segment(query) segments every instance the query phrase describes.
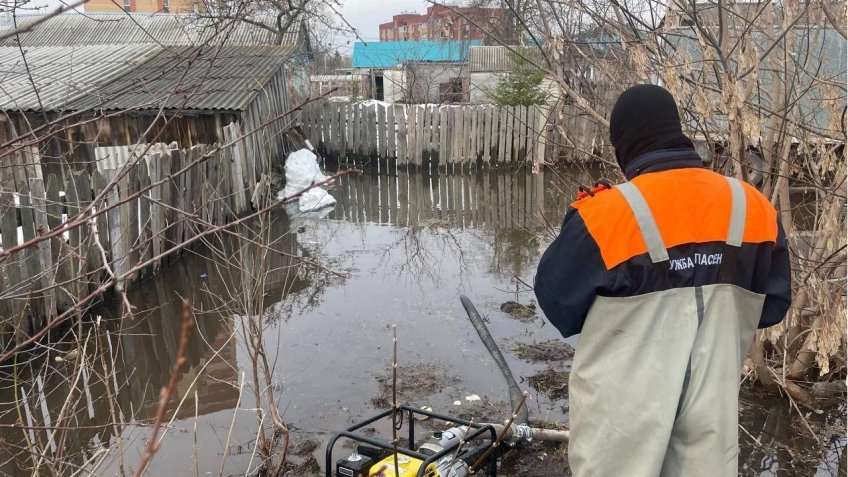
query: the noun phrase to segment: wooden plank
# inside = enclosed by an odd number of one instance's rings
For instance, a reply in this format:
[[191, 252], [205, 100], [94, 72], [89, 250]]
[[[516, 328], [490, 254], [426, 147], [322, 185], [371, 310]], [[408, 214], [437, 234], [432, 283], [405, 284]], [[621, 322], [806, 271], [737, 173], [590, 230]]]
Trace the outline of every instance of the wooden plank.
[[451, 168], [452, 173], [458, 165], [461, 171], [464, 151], [462, 142], [464, 135], [464, 111], [459, 105], [451, 108], [453, 117], [452, 138], [452, 151], [451, 155], [452, 159]]
[[[105, 251], [108, 256], [111, 252], [111, 243], [109, 239], [108, 228], [108, 221], [107, 212], [98, 213], [96, 220], [97, 234], [97, 239], [101, 246]], [[92, 199], [100, 195], [103, 191], [108, 183], [107, 178], [99, 171], [92, 172]], [[106, 205], [105, 198], [94, 205], [98, 212], [102, 211]], [[96, 250], [98, 257], [101, 251]], [[89, 271], [95, 271], [90, 268]]]
[[[174, 149], [171, 154], [171, 161], [170, 200], [165, 203], [170, 204], [171, 208], [167, 209], [166, 213], [168, 228], [166, 235], [168, 249], [172, 248], [182, 241], [182, 222], [183, 216], [177, 211], [181, 210], [181, 198], [185, 180], [183, 174], [175, 175], [183, 167], [185, 152], [184, 150]], [[246, 193], [245, 189], [247, 180], [249, 182], [247, 167], [243, 159], [243, 148], [240, 148], [238, 143], [234, 143], [234, 152], [242, 167], [242, 175], [240, 179], [242, 195]], [[169, 263], [175, 259], [175, 255], [170, 255], [165, 263]]]
[[387, 140], [386, 111], [386, 105], [381, 103], [377, 103], [376, 119], [377, 123], [376, 127], [378, 132], [378, 152], [377, 156], [380, 158], [384, 158], [388, 157]]
[[[121, 218], [120, 193], [121, 181], [116, 184], [113, 184], [107, 193], [105, 202], [108, 209], [106, 213], [108, 241], [110, 245], [110, 265], [113, 272], [119, 279], [118, 283], [123, 287], [124, 281], [120, 276], [126, 268], [125, 264], [127, 260], [128, 251], [124, 248], [125, 242], [123, 239], [124, 232], [122, 227]], [[103, 178], [111, 182], [113, 177], [115, 177], [115, 170], [106, 170]]]
[[420, 128], [420, 146], [421, 150], [419, 164], [423, 165], [430, 160], [430, 140], [432, 129], [432, 120], [429, 111], [429, 105], [422, 105], [420, 108], [421, 117]]
[[[64, 203], [66, 198], [60, 198], [60, 191], [64, 186], [60, 186], [60, 182], [56, 175], [51, 173], [47, 176], [46, 189], [46, 207], [48, 230], [55, 230], [63, 224], [62, 216], [64, 212]], [[71, 258], [67, 245], [63, 246], [64, 237], [60, 236], [50, 240], [51, 259], [55, 269], [54, 283], [70, 283], [72, 279]], [[73, 298], [69, 287], [64, 286], [55, 289], [55, 297], [57, 310], [65, 310], [73, 306]]]
[[385, 132], [384, 128], [381, 128], [377, 120], [377, 103], [375, 105], [369, 108], [369, 128], [371, 132], [369, 139], [370, 150], [369, 153], [372, 162], [376, 163], [377, 159], [380, 157], [379, 152], [379, 132]]
[[528, 148], [527, 150], [528, 126], [528, 114], [529, 106], [521, 106], [519, 112], [520, 121], [519, 130], [519, 156], [517, 159], [522, 163], [526, 162]]
[[395, 110], [395, 104], [391, 104], [387, 106], [386, 116], [387, 150], [386, 157], [393, 158], [397, 158], [396, 133]]
[[428, 112], [430, 128], [428, 136], [429, 148], [429, 154], [428, 158], [430, 167], [432, 167], [433, 162], [437, 160], [438, 152], [438, 141], [439, 121], [440, 117], [438, 111], [437, 105], [428, 105]]
[[321, 101], [321, 115], [320, 119], [322, 124], [322, 142], [325, 153], [330, 151], [332, 146], [331, 133], [331, 104], [327, 101]]
[[[56, 272], [52, 255], [51, 244], [49, 240], [41, 240], [36, 247], [39, 283], [41, 290], [40, 294], [43, 301], [43, 309], [44, 317], [36, 317], [41, 327], [43, 322], [42, 318], [51, 319], [58, 315], [57, 308], [55, 283]], [[34, 177], [29, 179], [32, 208], [37, 235], [41, 235], [50, 231], [48, 220], [47, 199], [43, 179]], [[35, 274], [30, 278], [35, 278]]]
[[372, 130], [370, 122], [370, 107], [365, 105], [361, 105], [361, 127], [362, 149], [361, 154], [363, 157], [363, 164], [369, 164], [370, 160], [370, 155]]
[[[242, 149], [238, 147], [238, 144], [234, 144], [230, 150], [232, 161], [232, 182], [236, 208], [234, 214], [239, 215], [247, 211], [247, 193], [245, 181], [247, 171], [245, 161], [242, 153]], [[169, 159], [174, 163], [180, 163], [181, 151], [174, 151]], [[229, 136], [234, 137], [232, 128]]]
[[486, 106], [477, 106], [477, 121], [476, 140], [477, 144], [476, 149], [476, 160], [482, 163], [485, 133]]
[[524, 108], [524, 155], [523, 159], [525, 164], [529, 164], [533, 157], [531, 150], [531, 146], [534, 132], [536, 128], [535, 120], [536, 116], [534, 114], [536, 106], [532, 105]]
[[358, 144], [359, 148], [359, 158], [360, 164], [367, 164], [368, 144], [367, 111], [365, 106], [361, 104], [358, 105], [359, 119], [359, 128], [360, 140]]
[[514, 106], [510, 108], [510, 116], [508, 136], [508, 152], [510, 152], [510, 156], [508, 162], [513, 163], [518, 159], [518, 134], [520, 117], [519, 116], [519, 106]]
[[451, 110], [454, 121], [452, 132], [452, 144], [451, 163], [454, 167], [457, 163], [461, 164], [462, 158], [462, 139], [463, 119], [464, 115], [462, 109], [458, 107], [452, 107]]
[[[138, 252], [138, 260], [142, 262], [146, 262], [152, 258], [151, 205], [150, 200], [151, 190], [143, 193], [138, 202], [139, 214], [139, 232], [137, 246]], [[146, 159], [139, 162], [137, 174], [137, 182], [139, 190], [145, 190], [150, 184], [150, 177]], [[153, 154], [150, 158], [151, 161], [159, 161], [159, 154]]]
[[407, 164], [415, 164], [416, 150], [416, 135], [415, 118], [417, 109], [415, 105], [405, 105], [406, 110], [407, 142]]
[[[124, 187], [121, 188], [122, 214], [121, 212], [124, 230], [125, 250], [128, 251], [127, 271], [139, 262], [139, 203], [138, 198], [129, 199], [138, 191], [138, 165], [128, 168], [128, 173], [124, 176], [123, 181]], [[134, 273], [127, 279], [131, 281], [136, 279], [137, 274]], [[140, 162], [144, 162], [143, 158]]]
[[545, 160], [545, 154], [547, 143], [547, 129], [545, 112], [543, 108], [537, 108], [536, 119], [537, 117], [537, 126], [538, 136], [535, 144], [534, 151], [532, 171], [534, 173], [538, 173], [540, 172]]
[[470, 105], [471, 111], [471, 136], [470, 140], [471, 144], [471, 154], [470, 160], [472, 164], [476, 163], [478, 155], [478, 150], [479, 122], [479, 109]]
[[418, 124], [419, 136], [418, 141], [419, 145], [418, 164], [422, 167], [429, 159], [429, 150], [431, 127], [431, 122], [428, 113], [428, 105], [418, 105], [418, 111], [419, 115], [418, 118], [419, 126]]
[[[17, 245], [17, 211], [12, 198], [14, 182], [11, 178], [11, 173], [5, 168], [0, 168], [0, 177], [5, 176], [0, 182], [0, 238], [4, 250], [8, 250]], [[17, 253], [2, 262], [0, 272], [4, 271], [8, 280], [3, 290], [10, 294], [16, 293], [20, 288], [22, 281], [21, 267], [25, 264], [21, 259], [25, 254]], [[2, 300], [9, 305], [6, 310], [10, 315], [17, 316], [20, 309], [20, 300]], [[11, 179], [6, 182], [6, 178]]]
[[500, 108], [494, 106], [490, 106], [491, 111], [490, 115], [491, 123], [489, 126], [490, 132], [489, 146], [490, 152], [490, 160], [493, 164], [497, 162], [497, 151], [499, 127], [499, 120]]
[[[69, 257], [69, 276], [76, 279], [67, 286], [72, 297], [76, 300], [82, 299], [87, 293], [87, 289], [81, 277], [86, 274], [85, 263], [85, 246], [84, 237], [88, 237], [87, 225], [73, 227], [68, 232], [68, 246], [77, 255]], [[75, 217], [90, 203], [90, 188], [86, 171], [71, 171], [67, 174], [64, 189], [68, 220]]]
[[344, 153], [343, 157], [345, 165], [352, 160], [354, 146], [353, 137], [353, 110], [354, 106], [350, 104], [346, 104], [344, 107], [344, 119], [345, 123], [344, 128]]
[[474, 154], [471, 141], [474, 136], [474, 126], [476, 125], [474, 122], [474, 110], [473, 106], [462, 106], [463, 114], [463, 127], [462, 144], [464, 151], [462, 157], [462, 163], [469, 166], [472, 162], [472, 157]]
[[497, 162], [499, 166], [504, 163], [506, 159], [506, 148], [507, 126], [508, 107], [504, 106], [499, 108], [498, 137], [498, 158]]
[[346, 123], [345, 110], [346, 104], [334, 104], [334, 122], [336, 126], [335, 135], [335, 147], [336, 149], [334, 158], [341, 163], [345, 156], [344, 149], [347, 143], [345, 133], [346, 135]]
[[418, 142], [419, 150], [417, 158], [418, 165], [422, 167], [429, 156], [429, 137], [431, 128], [429, 119], [427, 113], [427, 105], [420, 105], [417, 107], [418, 111]]
[[407, 115], [408, 109], [408, 105], [401, 105], [397, 113], [396, 118], [398, 125], [398, 136], [397, 140], [398, 152], [397, 162], [398, 166], [406, 166], [408, 160], [407, 149], [407, 130], [408, 120]]
[[447, 163], [448, 159], [448, 130], [449, 132], [448, 123], [448, 110], [444, 107], [438, 107], [438, 113], [439, 119], [438, 121], [439, 127], [437, 131], [438, 137], [438, 164], [443, 165]]
[[409, 163], [415, 166], [418, 166], [418, 156], [420, 149], [418, 142], [420, 131], [418, 125], [418, 105], [409, 105], [408, 110], [408, 149]]
[[[149, 209], [150, 213], [150, 247], [153, 257], [159, 257], [165, 250], [165, 208], [162, 204], [163, 202], [163, 190], [169, 188], [168, 184], [153, 186], [148, 195], [150, 203]], [[151, 183], [159, 182], [164, 176], [165, 170], [170, 171], [170, 167], [165, 169], [164, 158], [170, 158], [170, 155], [159, 154], [155, 154], [151, 157], [149, 174]], [[153, 273], [159, 272], [160, 260], [156, 259], [153, 263]], [[224, 126], [224, 142], [228, 142], [229, 133], [228, 129]], [[228, 153], [233, 149], [229, 147], [225, 149]]]
[[488, 166], [492, 158], [489, 148], [489, 143], [492, 139], [492, 109], [488, 106], [483, 106], [481, 118], [482, 126], [482, 132], [480, 136], [480, 148], [481, 158], [484, 166]]
[[355, 164], [356, 158], [359, 154], [359, 149], [361, 141], [360, 138], [359, 120], [360, 114], [360, 106], [357, 102], [351, 105], [351, 156], [348, 161]]

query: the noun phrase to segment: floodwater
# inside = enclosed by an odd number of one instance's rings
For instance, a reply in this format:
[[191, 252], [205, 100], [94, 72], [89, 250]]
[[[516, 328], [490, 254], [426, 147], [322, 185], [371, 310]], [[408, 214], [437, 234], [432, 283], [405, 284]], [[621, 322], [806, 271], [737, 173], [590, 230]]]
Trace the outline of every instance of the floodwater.
[[[0, 374], [0, 432], [0, 475], [30, 475], [41, 455], [63, 454], [62, 475], [132, 475], [151, 431], [147, 424], [155, 417], [160, 387], [167, 384], [178, 348], [184, 297], [196, 310], [184, 368], [168, 406], [161, 445], [150, 466], [149, 475], [254, 475], [258, 462], [254, 447], [259, 423], [250, 356], [244, 340], [246, 316], [264, 310], [263, 334], [276, 404], [296, 443], [314, 441], [320, 445], [293, 459], [306, 464], [313, 455], [323, 468], [324, 442], [337, 431], [385, 409], [385, 386], [392, 360], [392, 325], [397, 325], [400, 393], [403, 402], [466, 418], [504, 420], [510, 414], [506, 384], [464, 313], [458, 296], [468, 295], [487, 321], [521, 387], [530, 392], [529, 409], [532, 421], [567, 424], [567, 389], [543, 377], [562, 376], [570, 370], [567, 349], [576, 339], [563, 340], [541, 316], [515, 317], [500, 310], [502, 302], [531, 303], [534, 270], [579, 183], [589, 184], [601, 170], [529, 175], [519, 170], [426, 175], [421, 173], [369, 174], [342, 177], [333, 193], [339, 203], [327, 217], [289, 219], [282, 210], [240, 242], [225, 234], [186, 256], [156, 277], [132, 287], [128, 300], [136, 307], [134, 320], [118, 320], [120, 304], [116, 299], [92, 313], [90, 324], [57, 337], [58, 345], [38, 348], [25, 364], [3, 363]], [[742, 399], [740, 472], [744, 475], [845, 475], [845, 408], [805, 413], [803, 419], [785, 401], [746, 391]], [[541, 360], [520, 351], [551, 349], [551, 339], [563, 358]], [[70, 431], [51, 434], [37, 428], [60, 420]], [[522, 475], [565, 475], [565, 469], [548, 466], [546, 471], [522, 471]], [[84, 349], [79, 353], [69, 344], [75, 334], [83, 336]], [[15, 421], [25, 423], [33, 430], [8, 429]], [[308, 475], [308, 465], [290, 475]], [[73, 382], [78, 390], [67, 399]], [[74, 366], [83, 358], [88, 367]], [[385, 422], [376, 431], [389, 431]]]

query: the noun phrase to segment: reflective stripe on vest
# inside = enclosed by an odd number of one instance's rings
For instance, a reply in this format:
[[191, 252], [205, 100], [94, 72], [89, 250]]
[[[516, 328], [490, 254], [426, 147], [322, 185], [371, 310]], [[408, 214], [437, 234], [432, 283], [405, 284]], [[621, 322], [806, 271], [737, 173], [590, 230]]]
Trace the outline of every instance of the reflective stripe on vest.
[[[635, 217], [652, 262], [657, 263], [669, 260], [668, 252], [650, 209], [641, 192], [632, 182], [627, 182], [617, 186], [631, 209]], [[726, 245], [738, 248], [742, 245], [743, 236], [747, 211], [747, 203], [744, 188], [741, 182], [734, 178], [726, 177], [731, 190], [731, 216], [726, 241]]]
[[653, 263], [663, 262], [669, 260], [668, 253], [653, 216], [648, 205], [643, 196], [636, 186], [631, 182], [627, 182], [617, 186], [633, 212]]
[[736, 247], [741, 247], [745, 226], [745, 222], [747, 211], [747, 202], [745, 192], [742, 183], [734, 178], [726, 177], [731, 189], [732, 197], [732, 205], [730, 223], [726, 244]]

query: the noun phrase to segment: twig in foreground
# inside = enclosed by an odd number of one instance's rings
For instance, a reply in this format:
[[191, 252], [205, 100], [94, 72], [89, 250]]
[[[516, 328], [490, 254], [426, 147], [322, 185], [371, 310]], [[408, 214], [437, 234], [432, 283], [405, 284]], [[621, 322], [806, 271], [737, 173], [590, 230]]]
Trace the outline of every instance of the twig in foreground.
[[156, 416], [151, 434], [144, 451], [138, 468], [133, 475], [133, 477], [139, 477], [144, 474], [150, 461], [159, 448], [157, 437], [164, 415], [168, 401], [175, 390], [177, 382], [182, 368], [186, 362], [185, 353], [193, 320], [192, 317], [192, 308], [190, 302], [186, 300], [183, 303], [183, 313], [181, 333], [178, 350], [168, 384], [161, 388]]

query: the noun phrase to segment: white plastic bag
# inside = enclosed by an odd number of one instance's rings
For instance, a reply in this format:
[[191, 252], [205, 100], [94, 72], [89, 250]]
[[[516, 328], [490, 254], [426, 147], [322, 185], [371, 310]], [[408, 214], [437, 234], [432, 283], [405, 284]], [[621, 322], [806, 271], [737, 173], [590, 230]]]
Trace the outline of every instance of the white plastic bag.
[[[302, 191], [314, 183], [326, 181], [329, 177], [323, 174], [317, 162], [317, 157], [306, 148], [290, 153], [285, 164], [286, 184], [284, 190], [278, 193], [278, 198], [288, 197]], [[329, 193], [325, 187], [318, 186], [308, 190], [299, 197], [299, 211], [308, 212], [333, 205], [337, 202]]]
[[299, 210], [302, 212], [309, 212], [331, 206], [336, 204], [336, 200], [324, 189], [320, 187], [316, 187], [309, 190], [299, 197]]

